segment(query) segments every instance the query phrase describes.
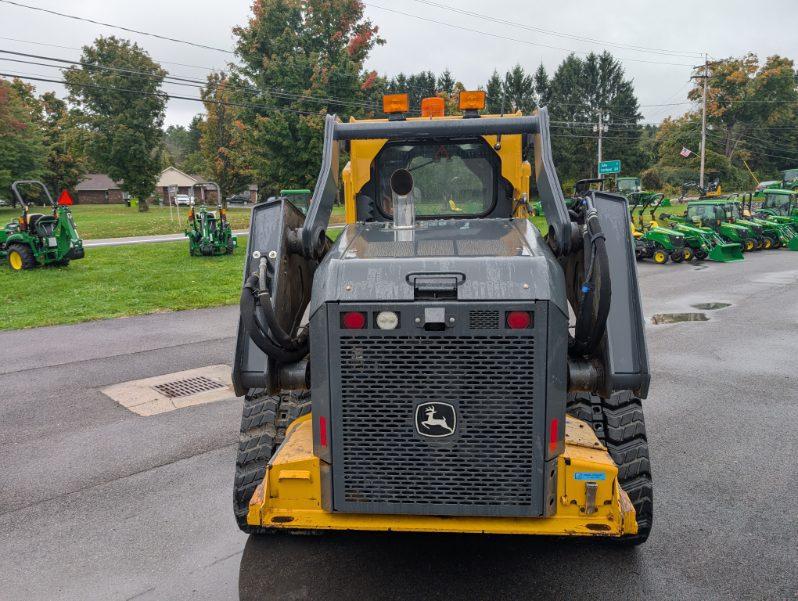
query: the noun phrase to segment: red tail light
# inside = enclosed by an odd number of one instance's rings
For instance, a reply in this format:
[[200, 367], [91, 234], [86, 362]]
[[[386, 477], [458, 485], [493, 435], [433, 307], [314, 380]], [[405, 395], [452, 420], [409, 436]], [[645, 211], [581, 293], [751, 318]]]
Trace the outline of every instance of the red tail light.
[[559, 439], [559, 422], [558, 418], [553, 418], [550, 423], [549, 444], [549, 451], [553, 454], [556, 450], [558, 445]]
[[319, 419], [319, 442], [322, 447], [327, 447], [328, 442], [327, 439], [327, 419], [322, 415]]
[[527, 329], [531, 327], [532, 320], [530, 312], [522, 311], [511, 311], [506, 314], [506, 323], [508, 328], [513, 329]]
[[341, 323], [344, 329], [363, 329], [366, 325], [366, 314], [362, 312], [357, 312], [351, 311], [343, 314]]

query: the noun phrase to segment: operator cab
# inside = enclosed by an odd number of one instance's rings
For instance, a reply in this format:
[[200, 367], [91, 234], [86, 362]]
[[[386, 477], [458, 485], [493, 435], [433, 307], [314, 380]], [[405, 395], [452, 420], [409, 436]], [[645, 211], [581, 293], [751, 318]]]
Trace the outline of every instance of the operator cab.
[[687, 218], [694, 223], [709, 227], [717, 227], [722, 222], [726, 220], [726, 216], [723, 207], [717, 204], [695, 204], [691, 203], [688, 207], [687, 212]]
[[[349, 145], [351, 160], [343, 170], [347, 210], [347, 223], [364, 222], [393, 222], [394, 216], [391, 177], [398, 170], [405, 170], [412, 176], [413, 184], [411, 192], [416, 220], [499, 218], [527, 215], [516, 214], [520, 204], [526, 205], [531, 167], [522, 157], [524, 136], [518, 134], [502, 136], [464, 136], [459, 138], [447, 133], [445, 138], [424, 135], [417, 138], [350, 140]], [[371, 123], [406, 121], [480, 119], [479, 111], [485, 107], [485, 92], [464, 92], [459, 100], [463, 116], [443, 116], [443, 99], [431, 98], [423, 100], [421, 117], [406, 117], [409, 108], [407, 94], [388, 96], [383, 108], [389, 119], [367, 121]]]
[[774, 192], [767, 192], [761, 208], [773, 211], [780, 216], [789, 217], [792, 211], [798, 204], [798, 194], [787, 194], [782, 191]]

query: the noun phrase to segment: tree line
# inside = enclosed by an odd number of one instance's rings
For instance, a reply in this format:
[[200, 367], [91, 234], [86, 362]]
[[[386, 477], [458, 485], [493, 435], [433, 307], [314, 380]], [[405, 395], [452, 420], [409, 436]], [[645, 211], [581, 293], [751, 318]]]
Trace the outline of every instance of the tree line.
[[[219, 182], [224, 197], [255, 182], [265, 196], [282, 188], [312, 187], [318, 172], [325, 113], [336, 113], [342, 120], [380, 117], [383, 94], [408, 92], [412, 116], [418, 113], [423, 97], [444, 97], [448, 114], [457, 114], [457, 97], [465, 87], [450, 70], [383, 76], [365, 66], [373, 47], [386, 43], [375, 24], [366, 18], [360, 0], [285, 2], [281, 0], [258, 0], [247, 23], [234, 29], [236, 60], [225, 72], [212, 72], [198, 86], [204, 108], [187, 126], [162, 127], [168, 94], [163, 88], [189, 84], [171, 76], [137, 44], [114, 37], [102, 37], [83, 49], [79, 64], [63, 70], [68, 94], [64, 101], [49, 93], [37, 97], [24, 82], [0, 80], [0, 190], [16, 178], [41, 177], [55, 190], [73, 188], [86, 171], [101, 171], [122, 183], [122, 189], [143, 200], [151, 193], [158, 174], [168, 164]], [[642, 175], [646, 187], [659, 189], [697, 178], [701, 114], [696, 101], [684, 115], [655, 125], [645, 124], [632, 82], [617, 59], [607, 52], [580, 57], [572, 53], [550, 74], [543, 65], [525, 67], [519, 64], [504, 73], [495, 71], [480, 88], [487, 92], [486, 114], [530, 113], [540, 106], [549, 107], [555, 162], [567, 192], [576, 180], [594, 176], [597, 165], [597, 131], [599, 119], [603, 126], [603, 158], [622, 160], [624, 175]], [[753, 54], [710, 63], [707, 68], [708, 105], [707, 165], [730, 187], [752, 185], [752, 173], [764, 179], [798, 163], [798, 99], [795, 65], [789, 58], [774, 56], [762, 61]], [[703, 82], [699, 77], [685, 100], [700, 101]], [[691, 151], [688, 157], [679, 155], [684, 147]]]

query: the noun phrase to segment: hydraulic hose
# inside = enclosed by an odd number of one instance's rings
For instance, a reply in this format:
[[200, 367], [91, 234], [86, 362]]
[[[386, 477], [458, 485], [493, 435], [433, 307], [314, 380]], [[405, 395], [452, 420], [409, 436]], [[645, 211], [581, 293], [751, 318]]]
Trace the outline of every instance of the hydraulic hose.
[[[581, 289], [582, 295], [575, 327], [573, 350], [576, 354], [584, 356], [594, 355], [605, 331], [611, 300], [611, 285], [609, 271], [609, 262], [605, 239], [600, 224], [597, 211], [589, 197], [585, 199], [585, 243], [583, 247], [590, 255]], [[596, 294], [598, 294], [598, 306], [593, 317], [593, 309]]]
[[[296, 338], [292, 338], [286, 334], [282, 328], [273, 328], [277, 321], [272, 308], [269, 296], [261, 298], [259, 287], [259, 275], [252, 274], [247, 280], [242, 290], [240, 301], [240, 310], [242, 323], [247, 334], [261, 351], [274, 360], [280, 363], [290, 363], [298, 361], [308, 354], [308, 342], [306, 332]], [[259, 314], [264, 316], [266, 323], [265, 327], [258, 319]], [[284, 345], [281, 341], [289, 343]]]

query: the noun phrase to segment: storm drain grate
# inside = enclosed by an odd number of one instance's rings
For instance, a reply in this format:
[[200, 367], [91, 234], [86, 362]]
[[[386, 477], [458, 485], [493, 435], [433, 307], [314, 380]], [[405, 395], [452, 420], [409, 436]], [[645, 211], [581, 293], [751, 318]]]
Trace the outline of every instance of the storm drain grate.
[[227, 387], [226, 385], [217, 381], [211, 379], [204, 376], [199, 376], [186, 379], [178, 380], [156, 385], [151, 387], [169, 398], [174, 398], [188, 396], [207, 391], [214, 390]]

